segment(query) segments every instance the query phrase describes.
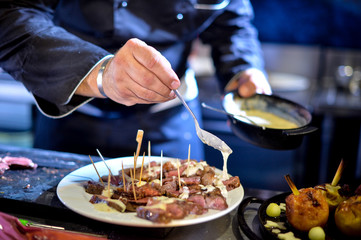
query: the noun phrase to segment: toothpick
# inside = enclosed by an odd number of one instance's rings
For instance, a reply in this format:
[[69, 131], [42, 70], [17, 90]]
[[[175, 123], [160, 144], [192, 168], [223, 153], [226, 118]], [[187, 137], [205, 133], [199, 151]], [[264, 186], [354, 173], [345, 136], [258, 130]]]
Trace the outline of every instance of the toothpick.
[[135, 190], [134, 182], [132, 172], [132, 171], [130, 168], [130, 173], [131, 177], [132, 185], [134, 197], [135, 200], [137, 200]]
[[140, 187], [142, 180], [142, 176], [144, 161], [145, 155], [145, 151], [143, 154], [141, 169], [139, 180], [138, 186], [139, 185]]
[[110, 174], [113, 178], [113, 179], [116, 183], [116, 179], [113, 175], [110, 169], [107, 164], [102, 155], [98, 149], [96, 149], [96, 150], [104, 163], [108, 170]]
[[161, 150], [161, 161], [160, 176], [160, 186], [162, 186], [162, 178], [163, 170], [162, 172], [163, 164], [163, 150]]
[[151, 159], [151, 145], [149, 140], [148, 143], [148, 166], [149, 178], [151, 175], [151, 163], [150, 165]]
[[336, 186], [338, 183], [341, 177], [344, 167], [344, 163], [343, 159], [342, 159], [339, 165], [335, 175], [333, 179], [331, 184], [332, 186]]
[[[140, 150], [141, 146], [144, 133], [144, 131], [142, 130], [138, 130], [136, 138], [137, 144], [138, 142], [136, 153], [134, 160], [134, 165], [135, 167], [136, 166], [136, 162], [139, 155]], [[134, 167], [134, 177], [135, 175], [135, 170], [136, 168]]]
[[110, 180], [111, 176], [109, 172], [108, 177], [108, 184], [107, 188], [108, 194], [108, 198], [110, 198]]
[[122, 161], [122, 172], [123, 182], [124, 192], [126, 192], [126, 191], [125, 176], [123, 162], [123, 158]]
[[99, 176], [99, 172], [98, 172], [96, 167], [90, 155], [89, 156], [89, 157], [97, 174], [101, 183], [104, 185], [104, 183], [100, 175]]
[[288, 174], [285, 176], [285, 178], [294, 195], [298, 195], [300, 194], [297, 188], [293, 182]]
[[188, 153], [187, 168], [186, 172], [187, 170], [187, 177], [189, 172], [190, 158], [190, 154], [191, 146], [189, 143]]
[[177, 161], [177, 165], [178, 177], [179, 189], [181, 189], [180, 173], [179, 167], [180, 163], [179, 159], [178, 158]]
[[136, 170], [137, 160], [136, 153], [134, 153], [133, 157], [134, 155], [134, 164], [133, 168], [134, 174], [133, 172], [134, 178], [136, 174]]

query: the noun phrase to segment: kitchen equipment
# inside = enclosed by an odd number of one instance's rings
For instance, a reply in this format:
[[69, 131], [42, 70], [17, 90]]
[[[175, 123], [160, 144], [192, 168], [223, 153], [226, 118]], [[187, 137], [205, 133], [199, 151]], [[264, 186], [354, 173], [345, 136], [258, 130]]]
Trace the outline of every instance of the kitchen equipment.
[[215, 111], [221, 113], [228, 115], [230, 115], [234, 117], [239, 117], [247, 119], [248, 121], [255, 125], [259, 125], [251, 119], [246, 116], [247, 115], [241, 114], [237, 114], [237, 115], [229, 113], [221, 109], [216, 108], [208, 105], [205, 103], [201, 103], [202, 107]]
[[288, 129], [280, 129], [257, 126], [248, 121], [243, 118], [239, 118], [231, 115], [227, 115], [231, 122], [231, 128], [235, 135], [245, 141], [260, 147], [272, 149], [283, 150], [293, 149], [299, 146], [302, 142], [303, 137], [308, 134], [317, 130], [317, 128], [310, 125], [312, 118], [311, 114], [307, 109], [300, 105], [289, 100], [273, 95], [255, 94], [254, 96], [247, 98], [242, 98], [235, 92], [231, 92], [226, 94], [222, 102], [223, 107], [227, 113], [235, 115], [242, 111], [253, 110], [257, 110], [270, 113], [296, 124], [299, 127]]
[[230, 147], [223, 141], [214, 135], [200, 128], [199, 124], [194, 114], [189, 107], [181, 95], [177, 90], [174, 90], [175, 93], [189, 112], [193, 118], [195, 123], [196, 131], [197, 134], [200, 140], [204, 143], [222, 152], [222, 154], [227, 153], [228, 155], [232, 153], [232, 151]]

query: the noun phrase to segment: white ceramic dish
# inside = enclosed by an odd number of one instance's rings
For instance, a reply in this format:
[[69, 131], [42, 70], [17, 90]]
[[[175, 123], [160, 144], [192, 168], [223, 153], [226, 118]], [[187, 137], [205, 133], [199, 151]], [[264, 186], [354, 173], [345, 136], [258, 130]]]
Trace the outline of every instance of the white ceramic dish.
[[[89, 164], [70, 173], [61, 180], [57, 187], [57, 194], [62, 203], [70, 209], [75, 212], [86, 217], [100, 221], [120, 225], [138, 227], [148, 227], [152, 228], [161, 227], [176, 227], [197, 224], [213, 220], [222, 216], [230, 212], [238, 206], [244, 197], [244, 190], [242, 185], [236, 189], [232, 190], [228, 194], [227, 202], [229, 207], [223, 211], [209, 210], [208, 213], [199, 216], [191, 215], [181, 220], [174, 220], [167, 224], [160, 224], [145, 220], [137, 217], [135, 213], [104, 212], [96, 210], [93, 205], [89, 201], [92, 195], [85, 192], [83, 185], [89, 180], [97, 181], [98, 177], [92, 164]], [[107, 160], [106, 162], [114, 175], [118, 174], [118, 171], [121, 170], [122, 162], [123, 161], [124, 168], [128, 168], [134, 165], [133, 157], [126, 157]], [[94, 163], [100, 175], [107, 175], [108, 171], [103, 161]], [[160, 157], [151, 156], [151, 161], [155, 161], [160, 162]], [[164, 162], [169, 161], [171, 158], [162, 157]], [[144, 164], [148, 163], [147, 157]], [[218, 168], [216, 171], [221, 172]]]

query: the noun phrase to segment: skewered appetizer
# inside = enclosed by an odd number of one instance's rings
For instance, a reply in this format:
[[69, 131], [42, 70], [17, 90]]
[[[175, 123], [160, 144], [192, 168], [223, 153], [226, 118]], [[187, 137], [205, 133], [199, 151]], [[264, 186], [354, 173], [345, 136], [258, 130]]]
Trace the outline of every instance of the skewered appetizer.
[[332, 182], [330, 184], [328, 183], [316, 186], [314, 188], [322, 190], [323, 195], [325, 196], [331, 212], [332, 211], [335, 210], [338, 205], [343, 201], [347, 199], [347, 196], [341, 194], [342, 188], [341, 190], [341, 186], [337, 185], [341, 177], [342, 172], [344, 167], [344, 163], [342, 159], [341, 161], [334, 177]]
[[357, 196], [353, 196], [339, 204], [335, 212], [335, 221], [336, 225], [340, 231], [346, 235], [351, 236], [361, 236], [361, 195]]
[[329, 209], [327, 201], [325, 197], [320, 190], [312, 188], [306, 188], [304, 189], [300, 189], [298, 194], [290, 194], [286, 199], [286, 216], [288, 221], [292, 226], [298, 230], [303, 231], [308, 231], [312, 228], [318, 226], [323, 226], [327, 223], [329, 214]]

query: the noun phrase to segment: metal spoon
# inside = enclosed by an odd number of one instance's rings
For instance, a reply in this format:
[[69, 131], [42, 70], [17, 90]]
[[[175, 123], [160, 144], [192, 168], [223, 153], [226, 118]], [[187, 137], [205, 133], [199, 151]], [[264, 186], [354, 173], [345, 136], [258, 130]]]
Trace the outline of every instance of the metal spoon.
[[205, 130], [201, 129], [199, 125], [198, 121], [193, 113], [183, 98], [177, 90], [173, 90], [182, 103], [186, 108], [194, 119], [196, 130], [196, 132], [200, 140], [204, 143], [224, 153], [224, 152], [230, 154], [232, 153], [232, 149], [223, 141], [214, 135]]
[[215, 108], [211, 106], [210, 106], [203, 102], [202, 105], [202, 107], [218, 112], [228, 115], [229, 115], [233, 117], [240, 117], [244, 118], [250, 122], [254, 125], [264, 128], [264, 126], [261, 126], [255, 122], [245, 115], [237, 114], [233, 114], [225, 111], [221, 109]]

